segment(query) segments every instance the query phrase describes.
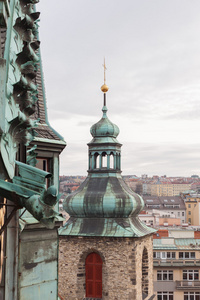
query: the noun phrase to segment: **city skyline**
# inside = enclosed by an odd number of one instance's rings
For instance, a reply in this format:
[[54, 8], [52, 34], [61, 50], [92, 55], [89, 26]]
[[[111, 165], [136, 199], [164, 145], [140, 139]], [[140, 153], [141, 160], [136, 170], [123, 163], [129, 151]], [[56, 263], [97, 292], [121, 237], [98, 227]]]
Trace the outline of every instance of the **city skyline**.
[[135, 174], [139, 176], [144, 173], [149, 175], [188, 176], [195, 174], [200, 175], [200, 143], [198, 139], [200, 124], [199, 116], [200, 108], [199, 98], [200, 92], [200, 41], [197, 37], [199, 33], [200, 23], [198, 12], [200, 8], [200, 1], [193, 1], [192, 5], [187, 1], [174, 0], [173, 5], [168, 1], [121, 1], [109, 1], [93, 2], [92, 0], [63, 2], [55, 6], [53, 0], [48, 0], [48, 11], [46, 7], [47, 1], [43, 0], [38, 5], [38, 11], [41, 11], [40, 33], [42, 58], [47, 100], [48, 116], [51, 126], [61, 134], [68, 144], [61, 156], [60, 169], [60, 175], [86, 175], [88, 163], [87, 143], [91, 141], [90, 127], [102, 117], [103, 95], [100, 88], [103, 83], [103, 60], [105, 55], [107, 68], [107, 84], [109, 88], [107, 95], [108, 118], [120, 127], [120, 133], [117, 140], [123, 144], [122, 151], [122, 175]]

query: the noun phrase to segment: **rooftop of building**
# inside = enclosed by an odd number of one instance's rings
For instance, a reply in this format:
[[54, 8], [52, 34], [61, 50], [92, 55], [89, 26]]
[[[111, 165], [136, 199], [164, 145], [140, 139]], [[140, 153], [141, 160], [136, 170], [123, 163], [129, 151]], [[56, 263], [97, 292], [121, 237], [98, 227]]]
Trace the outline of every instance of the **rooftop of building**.
[[179, 238], [169, 237], [165, 237], [161, 239], [154, 239], [153, 242], [153, 248], [156, 250], [166, 249], [181, 250], [200, 250], [200, 239], [190, 238]]
[[161, 210], [175, 209], [176, 210], [185, 210], [185, 204], [183, 199], [179, 196], [148, 196], [144, 195], [143, 198], [145, 205], [144, 209], [147, 210], [148, 208], [152, 209], [153, 208], [158, 208]]

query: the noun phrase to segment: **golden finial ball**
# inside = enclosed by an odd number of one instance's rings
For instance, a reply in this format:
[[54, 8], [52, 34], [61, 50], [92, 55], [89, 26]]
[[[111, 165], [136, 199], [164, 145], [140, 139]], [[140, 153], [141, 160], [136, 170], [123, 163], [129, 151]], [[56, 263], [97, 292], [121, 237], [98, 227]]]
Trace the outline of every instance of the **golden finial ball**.
[[107, 92], [109, 88], [107, 88], [109, 87], [105, 84], [101, 86], [101, 91], [105, 93]]

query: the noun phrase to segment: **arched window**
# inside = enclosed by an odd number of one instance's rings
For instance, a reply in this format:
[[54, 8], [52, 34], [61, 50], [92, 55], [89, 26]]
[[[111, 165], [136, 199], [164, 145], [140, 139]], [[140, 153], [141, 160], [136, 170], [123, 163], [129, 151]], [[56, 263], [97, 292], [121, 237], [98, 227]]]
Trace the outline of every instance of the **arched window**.
[[111, 152], [110, 157], [110, 168], [112, 168], [113, 170], [114, 166], [114, 156], [113, 152]]
[[102, 260], [100, 256], [96, 253], [93, 252], [87, 256], [85, 264], [86, 278], [86, 297], [97, 298], [102, 298]]
[[148, 295], [148, 282], [149, 284], [148, 277], [148, 253], [146, 248], [144, 247], [142, 258], [142, 292], [147, 295]]
[[94, 155], [94, 169], [99, 168], [99, 153], [96, 152]]
[[107, 156], [106, 152], [103, 152], [102, 155], [102, 166], [103, 168], [107, 167]]

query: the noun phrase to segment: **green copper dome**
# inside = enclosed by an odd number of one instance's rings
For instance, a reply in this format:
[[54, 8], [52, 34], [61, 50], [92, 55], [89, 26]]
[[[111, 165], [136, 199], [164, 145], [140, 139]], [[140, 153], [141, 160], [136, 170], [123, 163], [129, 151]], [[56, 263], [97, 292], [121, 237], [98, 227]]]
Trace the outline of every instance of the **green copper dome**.
[[98, 177], [96, 176], [91, 178], [87, 177], [83, 184], [73, 193], [69, 195], [63, 205], [64, 210], [66, 210], [70, 216], [75, 217], [95, 217], [100, 218], [104, 217], [109, 218], [126, 218], [130, 216], [135, 216], [140, 212], [144, 205], [143, 199], [137, 194], [130, 190], [121, 177], [118, 178], [114, 176], [104, 177]]
[[100, 121], [93, 125], [90, 130], [93, 140], [88, 144], [89, 148], [88, 155], [88, 176], [79, 188], [75, 192], [71, 194], [64, 200], [63, 205], [64, 210], [70, 215], [70, 218], [62, 229], [60, 229], [60, 235], [96, 236], [129, 237], [140, 237], [152, 233], [153, 230], [149, 228], [139, 220], [138, 215], [143, 208], [144, 204], [142, 197], [131, 190], [122, 179], [121, 174], [121, 145], [116, 138], [119, 133], [118, 125], [113, 124], [107, 117], [106, 96], [104, 92], [104, 97], [103, 116]]
[[90, 130], [91, 135], [95, 138], [98, 137], [112, 137], [116, 138], [119, 134], [119, 130], [118, 126], [114, 124], [108, 119], [107, 114], [107, 108], [105, 105], [102, 110], [103, 112], [103, 116], [100, 121], [93, 125]]

